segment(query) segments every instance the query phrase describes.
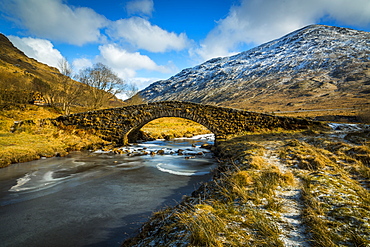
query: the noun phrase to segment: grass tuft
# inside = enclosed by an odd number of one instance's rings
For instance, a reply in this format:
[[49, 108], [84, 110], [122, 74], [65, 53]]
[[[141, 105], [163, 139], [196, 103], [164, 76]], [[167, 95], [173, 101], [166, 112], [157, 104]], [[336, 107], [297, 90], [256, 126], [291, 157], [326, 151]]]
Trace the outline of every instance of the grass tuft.
[[215, 211], [212, 206], [201, 204], [196, 205], [193, 211], [188, 211], [183, 213], [179, 213], [177, 216], [180, 220], [181, 223], [185, 225], [190, 232], [190, 243], [196, 246], [219, 247], [223, 246], [220, 237], [220, 233], [225, 231], [226, 224], [221, 218], [214, 214]]

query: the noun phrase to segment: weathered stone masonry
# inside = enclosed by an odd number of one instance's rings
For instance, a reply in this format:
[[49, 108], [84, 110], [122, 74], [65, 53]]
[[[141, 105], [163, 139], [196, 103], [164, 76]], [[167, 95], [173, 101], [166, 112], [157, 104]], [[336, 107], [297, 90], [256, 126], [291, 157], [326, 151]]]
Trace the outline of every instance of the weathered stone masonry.
[[314, 123], [304, 119], [282, 117], [228, 108], [186, 102], [166, 101], [123, 107], [93, 111], [57, 117], [54, 121], [63, 123], [65, 125], [73, 125], [83, 129], [94, 129], [99, 131], [104, 137], [107, 140], [122, 144], [126, 144], [130, 141], [134, 140], [139, 130], [147, 123], [155, 119], [165, 117], [178, 117], [188, 119], [203, 125], [216, 135], [216, 139], [223, 138], [230, 134], [235, 134], [247, 131], [254, 131], [260, 129], [270, 129], [281, 128], [290, 130], [297, 129], [306, 129], [313, 125]]

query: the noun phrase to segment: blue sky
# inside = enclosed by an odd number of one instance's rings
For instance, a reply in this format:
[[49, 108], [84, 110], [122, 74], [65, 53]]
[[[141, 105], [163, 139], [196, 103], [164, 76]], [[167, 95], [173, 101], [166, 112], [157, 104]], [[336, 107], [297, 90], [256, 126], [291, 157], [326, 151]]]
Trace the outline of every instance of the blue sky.
[[0, 0], [0, 32], [4, 34], [20, 49], [28, 56], [55, 67], [62, 58], [66, 58], [76, 71], [98, 62], [104, 63], [126, 81], [137, 84], [140, 90], [159, 79], [166, 79], [185, 68], [194, 66], [214, 57], [226, 56], [250, 49], [258, 45], [272, 40], [310, 24], [323, 24], [354, 28], [359, 30], [370, 31], [370, 0], [202, 0], [31, 0]]

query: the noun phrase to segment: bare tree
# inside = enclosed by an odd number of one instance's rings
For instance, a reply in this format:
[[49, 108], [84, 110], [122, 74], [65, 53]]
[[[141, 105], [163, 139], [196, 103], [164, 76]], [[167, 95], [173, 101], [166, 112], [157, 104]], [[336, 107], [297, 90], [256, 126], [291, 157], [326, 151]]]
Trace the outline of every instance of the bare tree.
[[128, 98], [125, 102], [129, 105], [135, 105], [144, 103], [144, 99], [142, 97], [138, 92], [138, 88], [135, 84], [132, 83], [128, 84], [125, 93], [126, 94]]
[[65, 114], [70, 114], [70, 112], [71, 106], [77, 104], [81, 97], [84, 91], [84, 87], [81, 83], [74, 81], [71, 79], [73, 75], [73, 70], [67, 60], [63, 58], [59, 61], [58, 66], [61, 73], [61, 74], [58, 79], [61, 86], [61, 87], [58, 94], [57, 93], [57, 98], [58, 102], [62, 105], [62, 109]]
[[70, 78], [72, 77], [73, 71], [72, 67], [69, 63], [65, 58], [63, 58], [58, 61], [58, 68], [61, 74], [62, 74]]
[[89, 86], [90, 86], [89, 102], [92, 109], [98, 109], [108, 104], [109, 100], [115, 97], [115, 95], [124, 91], [126, 86], [125, 82], [116, 75], [110, 68], [105, 65], [101, 63], [97, 63], [90, 67], [83, 70], [79, 73], [79, 81]]

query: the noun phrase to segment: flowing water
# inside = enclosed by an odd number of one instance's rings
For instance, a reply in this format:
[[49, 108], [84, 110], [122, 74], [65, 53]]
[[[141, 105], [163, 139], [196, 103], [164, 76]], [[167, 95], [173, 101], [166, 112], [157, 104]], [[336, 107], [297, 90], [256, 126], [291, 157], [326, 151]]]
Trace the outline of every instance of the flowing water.
[[[188, 195], [198, 187], [200, 183], [209, 180], [211, 176], [211, 170], [215, 167], [216, 163], [211, 154], [200, 148], [201, 143], [210, 143], [210, 139], [184, 139], [168, 141], [158, 141], [147, 142], [130, 147], [131, 154], [114, 154], [107, 152], [75, 152], [65, 157], [56, 157], [19, 164], [14, 164], [0, 170], [0, 246], [119, 246], [124, 239], [134, 234], [153, 212], [167, 206], [176, 205], [184, 195]], [[164, 155], [137, 155], [141, 153], [155, 151], [160, 149], [164, 151]], [[179, 149], [184, 150], [182, 155], [175, 153]]]

